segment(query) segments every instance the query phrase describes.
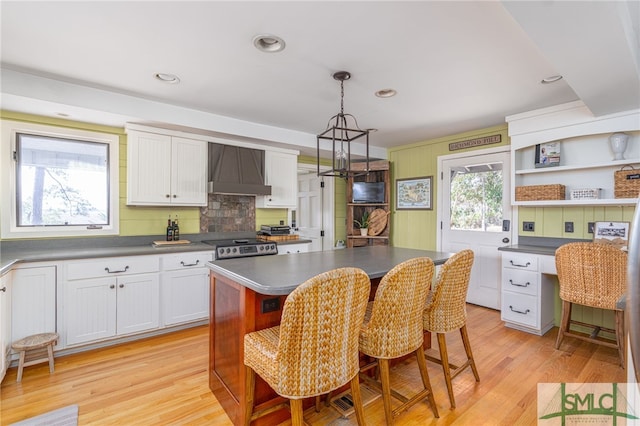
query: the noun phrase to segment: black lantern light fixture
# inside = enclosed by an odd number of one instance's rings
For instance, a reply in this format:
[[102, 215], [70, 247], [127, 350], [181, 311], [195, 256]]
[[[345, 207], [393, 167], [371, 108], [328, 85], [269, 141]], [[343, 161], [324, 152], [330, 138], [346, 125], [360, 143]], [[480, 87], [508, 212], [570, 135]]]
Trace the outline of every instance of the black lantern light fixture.
[[[340, 71], [333, 74], [334, 79], [340, 81], [341, 93], [341, 97], [340, 112], [329, 119], [326, 130], [317, 135], [317, 156], [318, 176], [327, 176], [340, 177], [344, 178], [367, 174], [369, 170], [369, 130], [363, 130], [359, 128], [357, 121], [353, 115], [344, 113], [344, 81], [351, 79], [351, 74], [346, 71]], [[358, 170], [351, 170], [351, 142], [363, 137], [366, 149], [366, 164], [364, 168], [358, 167]], [[332, 147], [332, 168], [326, 171], [320, 172], [320, 148], [321, 140], [326, 140], [331, 141]]]

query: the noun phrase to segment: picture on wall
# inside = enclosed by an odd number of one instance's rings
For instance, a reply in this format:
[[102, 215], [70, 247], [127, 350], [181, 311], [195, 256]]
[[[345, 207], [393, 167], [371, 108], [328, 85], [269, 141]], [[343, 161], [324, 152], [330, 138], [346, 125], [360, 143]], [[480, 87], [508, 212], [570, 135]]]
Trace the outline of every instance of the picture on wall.
[[629, 227], [629, 222], [595, 222], [593, 242], [595, 243], [608, 244], [613, 245], [625, 251], [628, 249]]
[[432, 176], [424, 177], [402, 179], [396, 179], [396, 210], [432, 210]]

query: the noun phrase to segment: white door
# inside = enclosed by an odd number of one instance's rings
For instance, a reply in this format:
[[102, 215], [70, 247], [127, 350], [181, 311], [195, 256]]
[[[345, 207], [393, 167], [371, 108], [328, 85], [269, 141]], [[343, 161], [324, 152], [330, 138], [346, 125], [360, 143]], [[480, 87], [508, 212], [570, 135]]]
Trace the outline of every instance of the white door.
[[317, 176], [317, 166], [305, 165], [300, 164], [298, 171], [298, 195], [297, 208], [295, 212], [296, 227], [301, 239], [311, 240], [311, 245], [309, 251], [315, 251], [332, 250], [334, 243], [333, 219], [334, 213], [333, 197], [334, 185], [333, 178], [326, 178], [322, 176]]
[[500, 309], [501, 278], [501, 257], [498, 248], [510, 242], [512, 238], [511, 213], [509, 181], [510, 157], [509, 151], [498, 152], [484, 154], [477, 152], [441, 157], [439, 161], [440, 186], [439, 219], [441, 226], [439, 247], [442, 251], [455, 252], [468, 248], [474, 250], [475, 258], [467, 298], [467, 302], [495, 309]]
[[66, 344], [70, 345], [97, 340], [114, 336], [116, 332], [116, 279], [112, 277], [90, 279], [65, 282], [64, 295], [66, 338]]

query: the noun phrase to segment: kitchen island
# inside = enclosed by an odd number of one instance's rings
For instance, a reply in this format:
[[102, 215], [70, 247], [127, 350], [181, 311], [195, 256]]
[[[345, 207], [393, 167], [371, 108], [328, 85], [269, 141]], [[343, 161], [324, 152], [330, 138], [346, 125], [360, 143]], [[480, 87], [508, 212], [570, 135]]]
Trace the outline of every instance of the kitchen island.
[[[287, 295], [306, 280], [328, 270], [350, 266], [362, 268], [372, 280], [372, 299], [379, 280], [392, 268], [403, 261], [417, 257], [429, 257], [439, 266], [450, 257], [451, 253], [399, 248], [384, 246], [368, 246], [358, 248], [277, 256], [264, 256], [214, 261], [207, 264], [210, 270], [210, 331], [209, 354], [209, 385], [214, 394], [234, 424], [244, 424], [245, 382], [243, 336], [249, 332], [279, 325], [283, 306]], [[274, 405], [282, 401], [258, 375], [256, 382], [255, 401], [257, 410]], [[254, 425], [275, 424], [289, 417], [289, 412], [281, 410], [257, 420]]]

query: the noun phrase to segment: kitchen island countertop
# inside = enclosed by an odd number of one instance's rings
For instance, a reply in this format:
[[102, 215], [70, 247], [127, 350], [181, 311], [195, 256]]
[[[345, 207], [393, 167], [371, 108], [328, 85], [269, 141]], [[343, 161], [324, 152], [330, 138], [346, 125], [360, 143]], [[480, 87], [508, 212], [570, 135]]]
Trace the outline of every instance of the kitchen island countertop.
[[245, 258], [220, 260], [206, 263], [212, 271], [225, 277], [260, 294], [271, 295], [286, 295], [308, 279], [323, 272], [338, 268], [355, 266], [364, 270], [371, 279], [380, 278], [396, 265], [406, 260], [416, 257], [430, 257], [436, 265], [443, 264], [453, 253], [400, 248], [385, 246], [369, 246], [356, 248], [318, 252], [301, 253], [283, 256], [261, 256]]

